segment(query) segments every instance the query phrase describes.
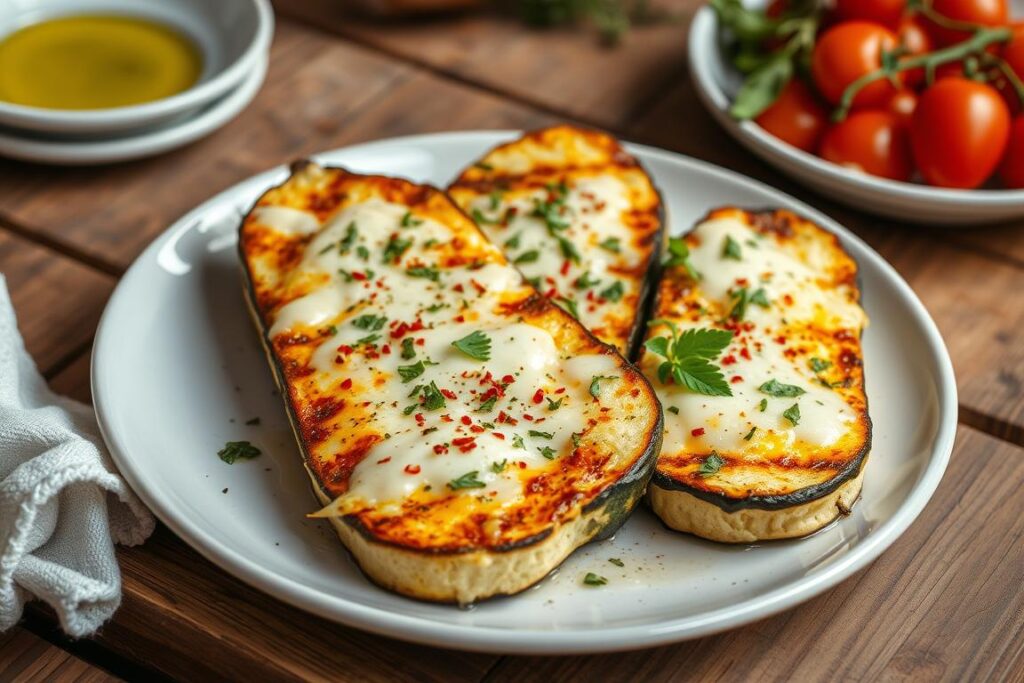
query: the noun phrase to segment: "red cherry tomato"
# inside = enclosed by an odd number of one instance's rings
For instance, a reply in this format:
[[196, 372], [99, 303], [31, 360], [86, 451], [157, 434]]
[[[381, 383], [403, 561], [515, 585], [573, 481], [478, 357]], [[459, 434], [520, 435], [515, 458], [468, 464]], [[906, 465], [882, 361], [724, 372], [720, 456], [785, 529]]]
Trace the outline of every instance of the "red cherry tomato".
[[874, 175], [896, 180], [908, 181], [913, 173], [913, 164], [909, 138], [906, 126], [892, 113], [880, 110], [861, 110], [852, 113], [843, 121], [832, 126], [823, 137], [819, 152], [821, 157], [834, 163]]
[[[878, 24], [860, 21], [841, 22], [827, 31], [818, 40], [812, 52], [812, 77], [817, 88], [824, 98], [833, 104], [838, 104], [846, 87], [858, 78], [881, 67], [882, 52], [894, 50], [898, 43], [896, 35], [891, 31]], [[880, 79], [863, 88], [856, 96], [853, 103], [854, 108], [879, 107], [895, 89], [888, 79]]]
[[1007, 148], [999, 170], [999, 175], [1004, 185], [1008, 188], [1024, 188], [1024, 114], [1014, 119]]
[[909, 124], [918, 102], [918, 95], [914, 90], [908, 89], [901, 89], [893, 94], [886, 103], [885, 109], [896, 116], [904, 123]]
[[[932, 0], [932, 8], [938, 13], [949, 19], [956, 21], [987, 26], [998, 26], [1005, 25], [1009, 19], [1007, 0]], [[966, 32], [951, 30], [937, 25], [933, 22], [929, 22], [932, 34], [939, 46], [944, 46], [964, 40], [970, 35]]]
[[910, 133], [914, 159], [925, 180], [932, 185], [955, 188], [973, 188], [982, 184], [993, 172], [1003, 156], [1010, 130], [1010, 117], [1006, 104], [995, 89], [985, 84], [962, 78], [950, 77], [939, 80], [922, 94], [912, 118]]
[[896, 28], [906, 8], [906, 0], [836, 0], [835, 9], [836, 14], [839, 19], [845, 21], [861, 20], [877, 23], [892, 29]]
[[808, 86], [798, 79], [793, 79], [786, 86], [776, 101], [756, 118], [756, 122], [769, 133], [802, 150], [812, 152], [816, 149], [822, 133], [827, 126], [828, 112], [816, 98]]
[[[909, 56], [925, 54], [933, 50], [933, 45], [931, 37], [921, 18], [917, 15], [904, 17], [900, 22], [897, 34], [901, 45]], [[904, 72], [904, 81], [911, 86], [916, 86], [924, 81], [925, 75], [923, 67]]]

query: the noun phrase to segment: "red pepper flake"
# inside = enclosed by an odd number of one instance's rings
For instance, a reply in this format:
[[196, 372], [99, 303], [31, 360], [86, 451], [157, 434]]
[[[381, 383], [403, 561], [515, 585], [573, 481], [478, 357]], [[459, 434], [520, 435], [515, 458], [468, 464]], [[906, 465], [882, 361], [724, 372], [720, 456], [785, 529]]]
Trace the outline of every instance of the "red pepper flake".
[[527, 463], [524, 461], [518, 461], [517, 464], [520, 469], [524, 469], [527, 467]]
[[448, 399], [454, 400], [458, 397], [453, 391], [446, 389], [441, 389], [441, 393]]
[[503, 411], [499, 411], [499, 413], [496, 419], [496, 422], [501, 423], [505, 423], [508, 418], [507, 414]]
[[691, 435], [695, 437], [703, 436], [705, 433], [705, 429], [703, 428], [696, 428], [691, 430]]
[[502, 377], [501, 382], [504, 384], [510, 384], [514, 382], [514, 376], [509, 374]]
[[564, 387], [560, 387], [553, 393], [558, 394], [563, 394], [566, 390], [566, 388]]
[[749, 348], [743, 347], [739, 352], [741, 356], [742, 357], [747, 360], [751, 360], [751, 355], [748, 349]]
[[785, 336], [780, 335], [773, 340], [778, 344], [783, 345], [785, 344], [787, 340]]
[[457, 284], [453, 286], [453, 290], [460, 293], [464, 291], [464, 287], [461, 283], [457, 283]]
[[732, 354], [722, 357], [721, 362], [722, 365], [731, 365], [736, 363], [736, 359]]
[[783, 297], [783, 302], [788, 306], [792, 306], [794, 301], [792, 296], [789, 294], [785, 294]]
[[[413, 475], [420, 473], [421, 469], [420, 465], [414, 464], [409, 464], [404, 467], [404, 472], [408, 474]], [[442, 444], [437, 444], [434, 448], [435, 453], [440, 453], [439, 448], [443, 448]]]
[[351, 388], [353, 383], [352, 382], [351, 378], [347, 378], [341, 383], [341, 387], [343, 390], [347, 390]]
[[452, 445], [458, 447], [461, 452], [468, 452], [476, 448], [475, 437], [461, 437], [452, 440]]
[[749, 283], [747, 278], [737, 278], [735, 281], [737, 285], [741, 286], [745, 286]]
[[506, 438], [504, 434], [497, 432], [491, 432], [491, 435], [496, 438], [500, 440], [505, 440]]
[[522, 418], [526, 420], [531, 422], [535, 420], [534, 419], [530, 414], [526, 413], [522, 414]]
[[418, 425], [422, 426], [425, 422], [425, 418], [423, 414], [421, 413], [416, 413], [414, 417]]
[[730, 382], [734, 384], [741, 382], [742, 380], [743, 382], [743, 377], [738, 375], [731, 378]]
[[471, 279], [470, 282], [474, 287], [477, 291], [479, 295], [483, 295], [487, 290], [485, 286], [479, 283], [475, 279]]
[[443, 444], [436, 444], [433, 448], [435, 454], [444, 454], [448, 452], [448, 447]]
[[445, 422], [449, 423], [453, 422], [453, 417], [452, 419], [450, 415], [446, 414], [445, 414], [441, 416], [441, 420]]
[[388, 355], [391, 353], [391, 349], [389, 344], [384, 344], [381, 349], [382, 353], [386, 355]]
[[352, 278], [357, 281], [363, 281], [367, 279], [366, 274], [358, 271], [353, 271], [351, 274]]
[[539, 404], [543, 402], [544, 397], [544, 393], [542, 389], [538, 389], [535, 393], [532, 398], [532, 402], [535, 404]]
[[560, 269], [560, 274], [565, 277], [568, 273], [571, 265], [571, 263], [567, 258], [563, 263]]
[[425, 344], [425, 338], [420, 338], [416, 339], [415, 344], [418, 346], [424, 346]]
[[465, 415], [461, 417], [461, 421], [463, 425], [471, 425], [472, 421], [470, 417]]
[[391, 461], [391, 456], [388, 456], [377, 461], [377, 464], [384, 464]]
[[351, 346], [345, 345], [340, 345], [337, 350], [343, 354], [347, 355], [352, 354], [354, 350]]
[[552, 287], [545, 293], [545, 297], [548, 298], [555, 298], [558, 294], [557, 289], [553, 287]]
[[471, 425], [470, 427], [470, 431], [474, 433], [481, 433], [485, 431], [485, 430], [482, 426], [478, 425]]
[[461, 315], [456, 316], [454, 320], [457, 322], [461, 323], [465, 322], [465, 320], [464, 316], [460, 314]]

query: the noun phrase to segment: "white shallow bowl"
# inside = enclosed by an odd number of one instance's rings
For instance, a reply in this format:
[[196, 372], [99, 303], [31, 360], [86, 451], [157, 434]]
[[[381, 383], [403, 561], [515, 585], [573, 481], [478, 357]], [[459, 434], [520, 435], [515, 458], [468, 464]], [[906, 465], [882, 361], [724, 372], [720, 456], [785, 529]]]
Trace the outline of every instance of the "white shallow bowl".
[[[139, 258], [119, 284], [101, 320], [93, 355], [93, 393], [99, 425], [123, 475], [162, 521], [198, 551], [239, 578], [283, 600], [320, 615], [371, 631], [448, 648], [539, 654], [600, 652], [650, 646], [709, 634], [760, 619], [809, 599], [870, 564], [910, 525], [928, 501], [942, 477], [953, 443], [957, 413], [956, 389], [949, 357], [934, 324], [909, 287], [889, 265], [852, 233], [801, 202], [742, 176], [686, 157], [643, 146], [628, 145], [651, 172], [666, 201], [670, 232], [680, 234], [715, 206], [786, 207], [801, 213], [837, 234], [861, 267], [864, 304], [872, 320], [863, 340], [874, 436], [862, 497], [851, 515], [808, 539], [741, 546], [716, 544], [666, 530], [644, 507], [637, 510], [613, 539], [579, 549], [551, 576], [521, 595], [481, 603], [471, 610], [413, 601], [375, 587], [358, 571], [328, 523], [304, 517], [318, 507], [244, 303], [236, 245], [238, 222], [261, 192], [287, 177], [283, 166], [254, 177], [205, 202], [168, 229]], [[511, 132], [467, 132], [393, 139], [315, 155], [316, 160], [363, 172], [386, 173], [444, 186], [460, 169], [494, 145], [518, 135]], [[265, 451], [259, 459], [227, 466], [215, 455], [227, 440], [250, 440]], [[580, 585], [589, 570], [609, 578], [599, 590]], [[608, 558], [622, 559], [623, 569], [609, 563]], [[259, 426], [244, 425], [259, 416]]]
[[0, 126], [58, 134], [113, 134], [162, 124], [197, 111], [241, 85], [268, 55], [274, 24], [273, 13], [267, 0], [0, 0], [0, 39], [26, 26], [58, 17], [80, 15], [122, 15], [151, 19], [171, 26], [193, 40], [202, 54], [203, 70], [197, 83], [187, 90], [172, 96], [143, 104], [96, 110], [62, 110], [23, 106], [0, 101]]
[[[1024, 189], [1006, 190], [957, 190], [883, 179], [839, 166], [783, 142], [751, 121], [737, 121], [727, 112], [742, 80], [729, 63], [720, 47], [717, 15], [710, 7], [704, 6], [695, 15], [689, 31], [688, 53], [691, 76], [700, 99], [717, 121], [736, 139], [767, 162], [832, 199], [859, 210], [914, 223], [970, 226], [1024, 217]], [[1024, 18], [1024, 0], [1011, 0], [1012, 16]], [[753, 7], [764, 2], [749, 2]]]
[[186, 119], [136, 133], [117, 137], [79, 140], [49, 139], [44, 137], [19, 134], [0, 128], [0, 155], [19, 160], [58, 165], [88, 165], [118, 162], [156, 155], [188, 144], [208, 135], [233, 119], [253, 100], [264, 80], [268, 65], [265, 57], [255, 63], [252, 70], [237, 88]]

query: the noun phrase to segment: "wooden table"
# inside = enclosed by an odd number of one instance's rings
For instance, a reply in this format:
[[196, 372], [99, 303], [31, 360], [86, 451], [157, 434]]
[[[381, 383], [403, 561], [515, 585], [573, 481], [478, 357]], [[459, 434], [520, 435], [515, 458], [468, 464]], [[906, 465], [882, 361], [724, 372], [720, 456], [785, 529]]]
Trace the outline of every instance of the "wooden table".
[[[912, 679], [1024, 678], [1024, 297], [1024, 223], [976, 230], [944, 231], [904, 225], [847, 210], [787, 180], [740, 149], [701, 109], [686, 72], [686, 21], [637, 29], [618, 50], [602, 49], [591, 34], [559, 30], [535, 33], [500, 17], [477, 15], [384, 26], [343, 16], [339, 0], [281, 0], [268, 80], [254, 103], [238, 119], [205, 140], [158, 158], [108, 167], [62, 169], [0, 161], [0, 271], [6, 275], [28, 347], [56, 390], [89, 400], [89, 355], [98, 318], [118, 278], [147, 243], [179, 216], [211, 195], [257, 172], [312, 152], [389, 136], [454, 129], [527, 128], [567, 120], [605, 128], [625, 138], [693, 155], [763, 180], [812, 203], [858, 233], [894, 265], [921, 297], [945, 335], [959, 379], [961, 425], [950, 468], [934, 499], [914, 525], [882, 558], [841, 585], [795, 610], [718, 636], [647, 651], [591, 657], [533, 658], [460, 653], [407, 644], [326, 622], [278, 602], [220, 571], [162, 527], [144, 546], [119, 551], [124, 577], [124, 603], [115, 617], [92, 638], [73, 642], [61, 636], [48, 609], [33, 606], [22, 626], [0, 640], [0, 679], [161, 678], [256, 680], [298, 679], [511, 681], [578, 679]], [[699, 3], [682, 0], [685, 20]]]

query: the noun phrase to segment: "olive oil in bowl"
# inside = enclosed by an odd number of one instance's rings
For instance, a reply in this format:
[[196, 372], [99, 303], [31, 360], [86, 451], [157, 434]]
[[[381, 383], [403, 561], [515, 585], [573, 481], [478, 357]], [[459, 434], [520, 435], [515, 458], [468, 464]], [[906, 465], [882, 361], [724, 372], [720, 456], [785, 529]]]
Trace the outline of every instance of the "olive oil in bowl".
[[198, 81], [203, 67], [200, 51], [190, 39], [164, 24], [140, 18], [123, 16], [73, 16], [53, 19], [28, 26], [0, 39], [0, 101], [30, 107], [67, 110], [93, 110], [128, 106], [159, 100], [187, 90]]

